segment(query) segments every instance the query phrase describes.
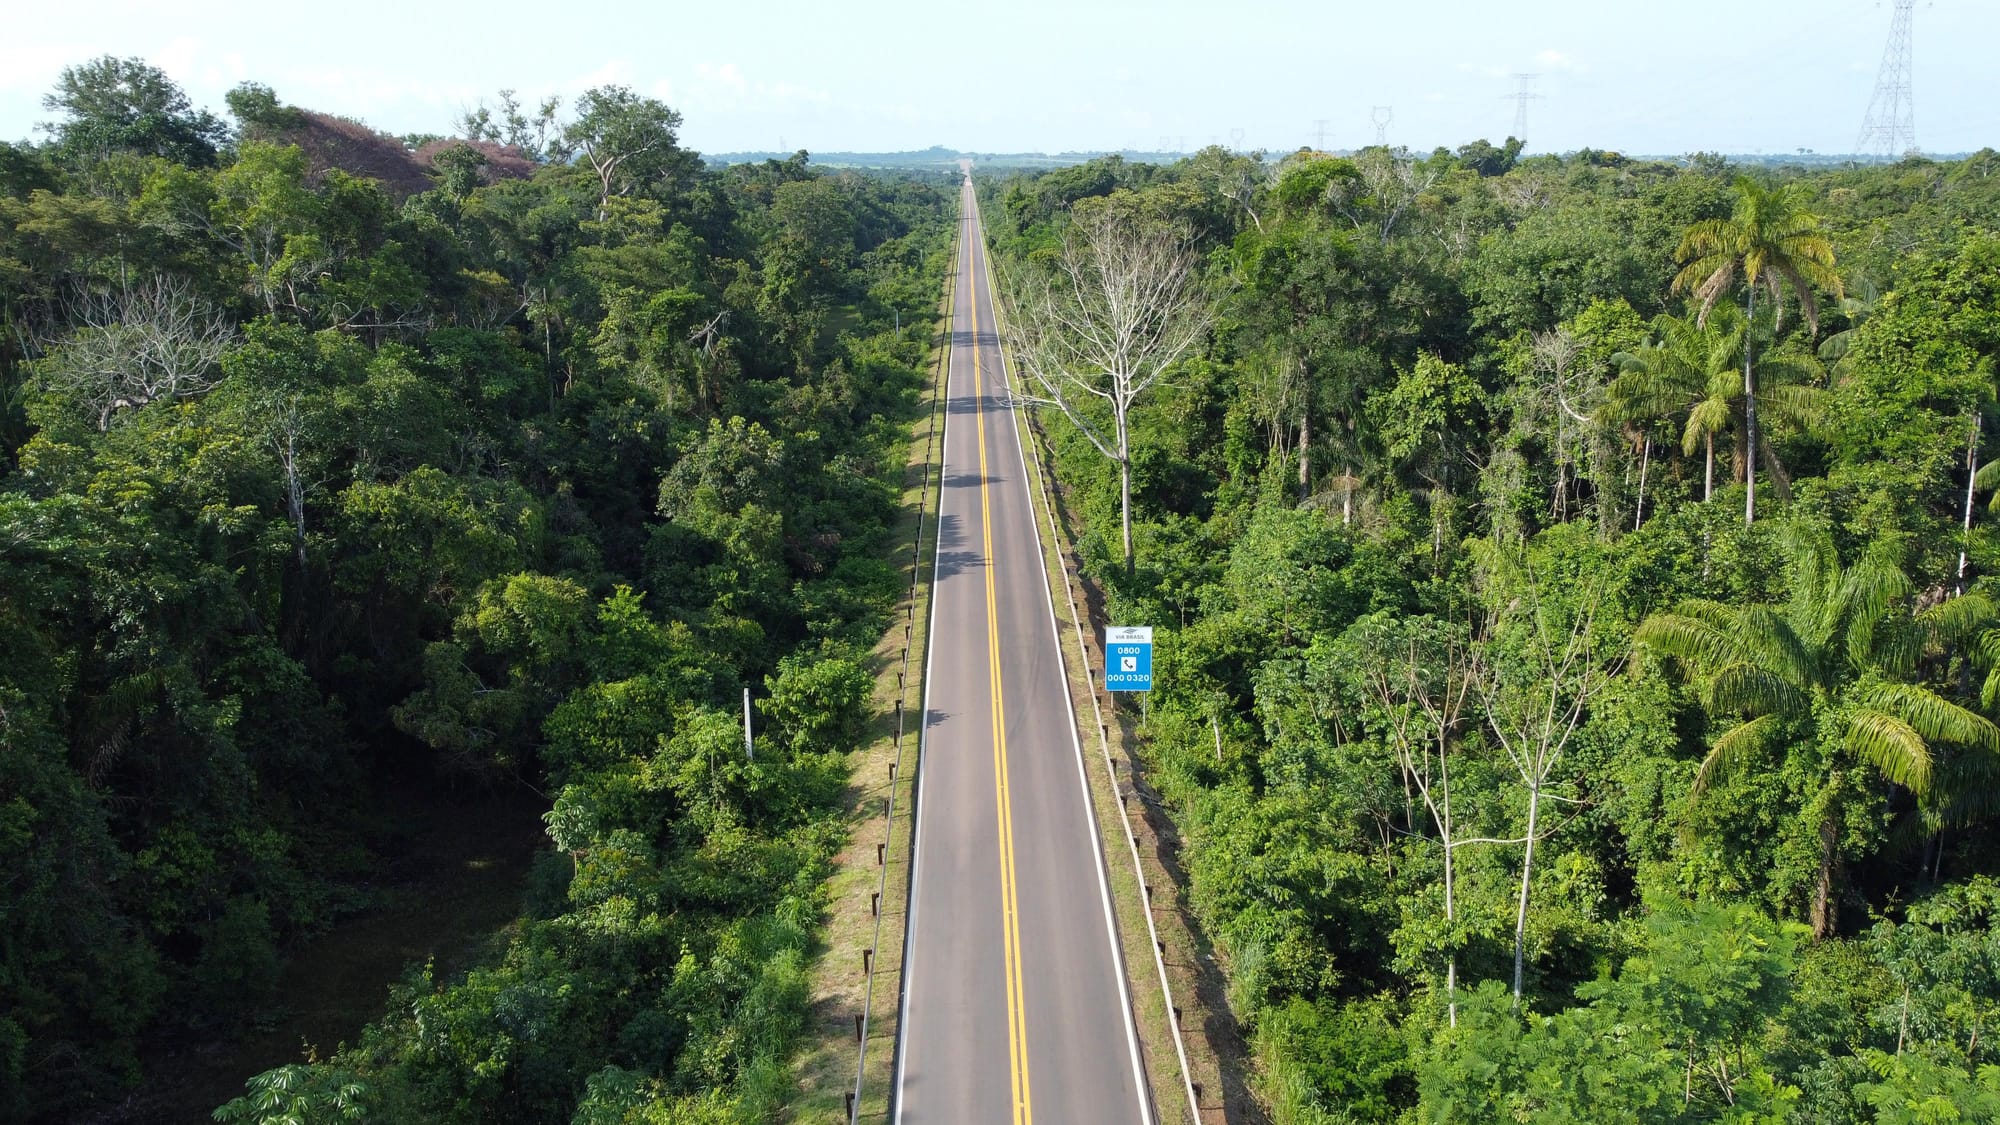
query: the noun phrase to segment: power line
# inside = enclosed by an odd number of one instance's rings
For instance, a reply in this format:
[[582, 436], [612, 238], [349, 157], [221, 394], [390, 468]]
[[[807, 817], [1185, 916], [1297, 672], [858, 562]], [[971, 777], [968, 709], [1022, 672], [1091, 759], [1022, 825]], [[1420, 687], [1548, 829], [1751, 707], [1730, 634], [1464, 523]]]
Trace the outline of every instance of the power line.
[[1912, 41], [1914, 0], [1894, 0], [1894, 9], [1888, 42], [1885, 48], [1876, 83], [1856, 144], [1857, 153], [1879, 152], [1890, 160], [1918, 150], [1914, 125]]
[[1532, 84], [1540, 76], [1536, 74], [1518, 73], [1511, 76], [1519, 85], [1515, 93], [1504, 96], [1505, 100], [1512, 100], [1516, 102], [1516, 111], [1511, 136], [1525, 144], [1527, 137], [1528, 108], [1531, 101], [1540, 100], [1543, 96], [1533, 92]]

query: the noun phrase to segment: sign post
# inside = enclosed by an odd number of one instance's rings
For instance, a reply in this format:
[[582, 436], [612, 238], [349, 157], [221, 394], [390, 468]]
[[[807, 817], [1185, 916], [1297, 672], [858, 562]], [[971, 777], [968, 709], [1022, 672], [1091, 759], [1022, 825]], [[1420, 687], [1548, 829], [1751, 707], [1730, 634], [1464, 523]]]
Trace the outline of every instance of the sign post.
[[1105, 636], [1106, 667], [1105, 684], [1107, 690], [1118, 692], [1149, 692], [1152, 686], [1152, 628], [1147, 626], [1108, 627]]

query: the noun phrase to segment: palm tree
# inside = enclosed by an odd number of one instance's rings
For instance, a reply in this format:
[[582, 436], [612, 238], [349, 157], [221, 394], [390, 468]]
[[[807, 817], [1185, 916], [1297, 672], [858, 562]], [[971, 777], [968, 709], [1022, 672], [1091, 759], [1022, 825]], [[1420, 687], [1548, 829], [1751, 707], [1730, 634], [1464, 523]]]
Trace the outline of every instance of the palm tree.
[[[1736, 202], [1731, 217], [1695, 223], [1685, 234], [1676, 256], [1685, 265], [1672, 284], [1676, 291], [1691, 291], [1699, 309], [1698, 323], [1705, 323], [1710, 312], [1741, 276], [1745, 283], [1745, 320], [1754, 323], [1757, 290], [1766, 289], [1775, 307], [1774, 329], [1782, 328], [1784, 297], [1788, 288], [1798, 300], [1808, 325], [1817, 333], [1818, 314], [1812, 290], [1815, 285], [1841, 296], [1843, 284], [1834, 269], [1834, 251], [1830, 239], [1820, 232], [1818, 217], [1807, 210], [1795, 184], [1768, 189], [1745, 176], [1735, 180]], [[1761, 448], [1756, 429], [1756, 398], [1751, 348], [1746, 346], [1743, 357], [1744, 445], [1752, 457]], [[1746, 457], [1746, 525], [1755, 519], [1755, 471]]]
[[[1834, 927], [1833, 883], [1839, 856], [1841, 775], [1850, 762], [1864, 766], [1925, 799], [1930, 795], [1943, 746], [1965, 748], [1989, 776], [2000, 747], [2000, 726], [1911, 679], [1925, 653], [1975, 634], [1993, 608], [1977, 595], [1953, 599], [1919, 612], [1912, 609], [1910, 581], [1895, 564], [1874, 557], [1843, 569], [1827, 532], [1794, 524], [1785, 530], [1786, 568], [1793, 596], [1786, 606], [1732, 606], [1695, 599], [1647, 618], [1635, 633], [1636, 646], [1673, 660], [1699, 691], [1710, 720], [1743, 719], [1714, 740], [1697, 773], [1689, 800], [1699, 803], [1717, 779], [1810, 730], [1838, 739], [1823, 757], [1831, 766], [1813, 810], [1820, 818], [1821, 856], [1809, 915], [1816, 933], [1824, 937]], [[1949, 774], [1964, 774], [1965, 759], [1946, 756]]]
[[[1736, 373], [1746, 347], [1742, 312], [1725, 305], [1704, 320], [1661, 315], [1653, 323], [1654, 339], [1635, 351], [1618, 353], [1612, 357], [1621, 372], [1606, 391], [1609, 421], [1640, 424], [1685, 414], [1681, 444], [1684, 455], [1692, 456], [1698, 446], [1704, 449], [1704, 503], [1713, 496], [1714, 436], [1738, 421], [1743, 406], [1742, 385]], [[1820, 407], [1822, 368], [1808, 357], [1789, 356], [1767, 357], [1764, 363], [1766, 405], [1784, 422], [1807, 429]], [[1759, 435], [1761, 450], [1783, 494], [1787, 478], [1765, 435]], [[1736, 471], [1743, 476], [1748, 459], [1739, 449]], [[1739, 443], [1749, 436], [1738, 427]]]

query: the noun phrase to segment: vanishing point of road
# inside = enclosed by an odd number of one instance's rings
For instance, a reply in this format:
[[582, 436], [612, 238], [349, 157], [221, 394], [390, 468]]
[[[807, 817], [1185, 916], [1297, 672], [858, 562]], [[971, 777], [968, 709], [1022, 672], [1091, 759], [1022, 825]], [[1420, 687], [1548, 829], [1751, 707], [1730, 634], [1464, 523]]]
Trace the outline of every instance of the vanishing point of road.
[[968, 175], [963, 191], [959, 262], [947, 380], [947, 408], [908, 928], [894, 1098], [899, 1125], [1031, 1124], [1088, 1125], [1152, 1121], [1098, 837], [1057, 634], [1016, 413], [1007, 403], [1008, 369], [1002, 357], [976, 200]]

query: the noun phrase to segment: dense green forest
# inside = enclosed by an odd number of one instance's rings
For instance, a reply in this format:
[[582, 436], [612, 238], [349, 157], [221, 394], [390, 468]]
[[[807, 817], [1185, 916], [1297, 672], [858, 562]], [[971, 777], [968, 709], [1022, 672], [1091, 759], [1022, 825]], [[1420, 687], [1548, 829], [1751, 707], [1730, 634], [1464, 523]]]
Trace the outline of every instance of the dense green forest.
[[[525, 786], [540, 794], [551, 846], [535, 861], [519, 923], [469, 972], [411, 971], [364, 1034], [337, 1054], [263, 1074], [220, 1121], [767, 1121], [806, 1015], [804, 964], [840, 822], [847, 759], [873, 706], [867, 655], [903, 582], [883, 560], [957, 208], [952, 177], [818, 174], [797, 156], [713, 170], [678, 142], [679, 114], [616, 85], [534, 108], [505, 97], [459, 122], [458, 137], [389, 138], [245, 84], [218, 118], [142, 61], [104, 58], [64, 72], [44, 140], [0, 145], [0, 919], [0, 1119], [67, 1122], [110, 1113], [146, 1084], [149, 1043], [225, 1038], [288, 1002], [276, 987], [287, 950], [372, 904], [368, 878], [384, 861], [372, 808], [389, 792]], [[757, 699], [756, 755], [745, 760], [740, 707], [745, 687]]]
[[[2000, 805], [2000, 547], [1983, 463], [2000, 445], [1994, 400], [2000, 337], [2000, 155], [1829, 169], [1735, 169], [1718, 157], [1647, 163], [1600, 151], [1533, 157], [1483, 142], [1446, 152], [1295, 153], [1275, 161], [1212, 149], [1164, 168], [1117, 159], [981, 180], [988, 234], [1010, 280], [1023, 371], [1055, 375], [1029, 392], [1073, 401], [1043, 416], [1109, 621], [1160, 628], [1142, 755], [1180, 835], [1193, 912], [1225, 963], [1231, 1008], [1251, 1035], [1258, 1084], [1277, 1121], [1964, 1122], [2000, 1119], [2000, 854], [1990, 833]], [[1134, 246], [1188, 263], [1187, 301], [1168, 284], [1127, 286], [1149, 312], [1129, 316], [1103, 292], [1144, 265]], [[1090, 396], [1121, 363], [1132, 388], [1128, 443], [1118, 440], [1117, 396]], [[1132, 559], [1121, 545], [1121, 459], [1130, 470]]]

